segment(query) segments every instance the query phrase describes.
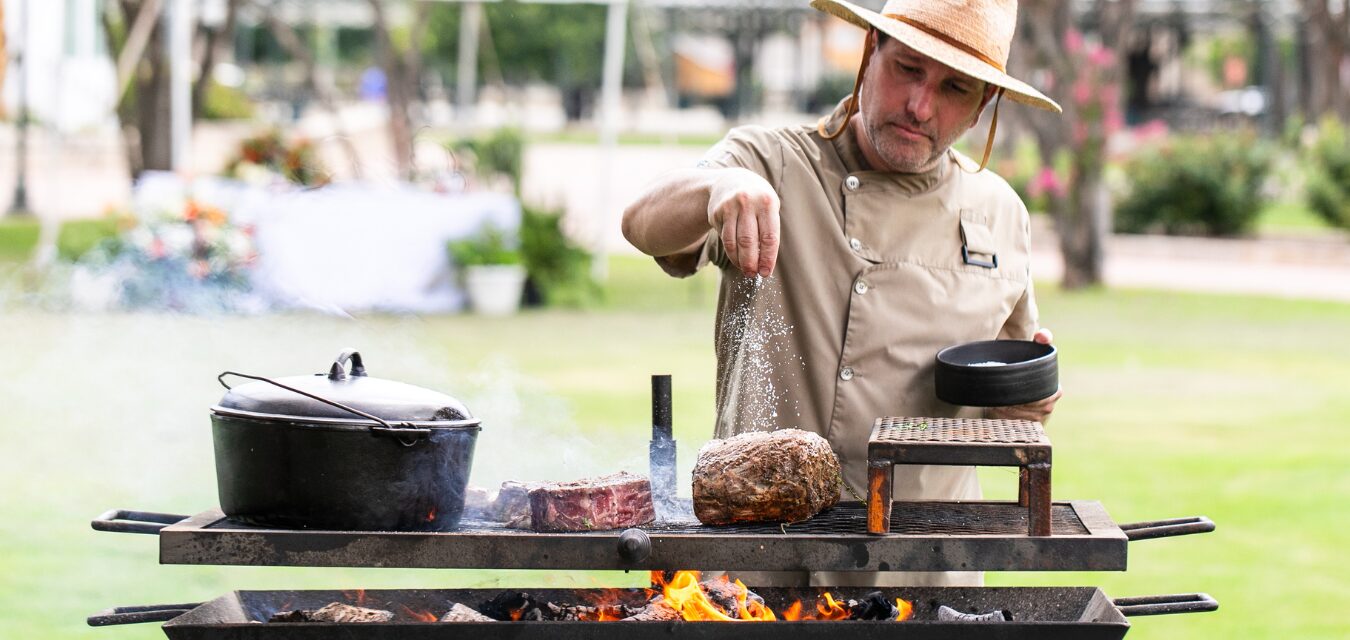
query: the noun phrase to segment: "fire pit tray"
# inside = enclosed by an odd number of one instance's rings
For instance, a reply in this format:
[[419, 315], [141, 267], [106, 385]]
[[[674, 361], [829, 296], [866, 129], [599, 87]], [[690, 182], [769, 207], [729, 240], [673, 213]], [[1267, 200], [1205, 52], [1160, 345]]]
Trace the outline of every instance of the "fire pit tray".
[[[1124, 637], [1131, 625], [1126, 616], [1217, 610], [1218, 603], [1205, 594], [1112, 599], [1099, 589], [1090, 587], [915, 587], [884, 589], [886, 598], [903, 598], [914, 603], [914, 617], [908, 621], [696, 622], [421, 622], [417, 614], [440, 616], [455, 602], [473, 607], [496, 596], [502, 590], [246, 591], [236, 591], [206, 603], [111, 609], [88, 619], [91, 626], [169, 620], [162, 628], [170, 640], [247, 640], [344, 638], [348, 640], [474, 639], [551, 640], [578, 638], [660, 639], [665, 640], [717, 638], [780, 640], [787, 638], [903, 638], [909, 640], [961, 638], [1113, 640]], [[284, 610], [317, 609], [333, 601], [391, 610], [396, 615], [392, 622], [355, 624], [315, 623], [267, 623], [272, 615]], [[649, 598], [645, 590], [527, 590], [533, 596], [558, 603], [597, 601], [637, 604]], [[773, 609], [781, 611], [794, 601], [815, 602], [820, 590], [766, 588], [754, 589]], [[936, 611], [941, 604], [965, 612], [1009, 611], [1011, 622], [981, 623], [940, 621]], [[868, 589], [846, 588], [830, 590], [838, 598], [862, 598]]]
[[868, 535], [866, 528], [866, 505], [847, 501], [803, 523], [709, 526], [693, 522], [659, 522], [637, 530], [576, 533], [538, 533], [507, 528], [497, 523], [466, 521], [455, 532], [364, 532], [268, 529], [230, 521], [217, 508], [191, 517], [111, 510], [92, 523], [96, 530], [159, 534], [161, 563], [214, 565], [595, 570], [676, 570], [681, 569], [855, 571], [937, 571], [960, 570], [1015, 571], [1125, 571], [1128, 541], [1214, 530], [1213, 522], [1201, 517], [1117, 526], [1098, 501], [1072, 501], [1052, 505], [1052, 536], [1028, 537], [1026, 509], [1013, 502], [895, 502], [890, 535]]

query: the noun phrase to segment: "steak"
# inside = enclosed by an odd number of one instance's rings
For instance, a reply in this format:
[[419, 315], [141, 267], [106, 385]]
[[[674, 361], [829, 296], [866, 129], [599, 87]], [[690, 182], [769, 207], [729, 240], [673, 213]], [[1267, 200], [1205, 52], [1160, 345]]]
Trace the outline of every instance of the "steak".
[[612, 475], [569, 482], [543, 483], [531, 488], [528, 493], [531, 513], [531, 528], [536, 531], [551, 532], [607, 530], [631, 527], [650, 523], [656, 518], [649, 479], [644, 476], [621, 472]]
[[727, 524], [739, 522], [796, 522], [805, 520], [838, 502], [842, 481], [839, 462], [828, 442], [817, 434], [797, 429], [783, 429], [778, 431], [745, 433], [727, 439], [710, 441], [700, 450], [693, 474], [693, 504], [696, 518], [704, 524]]
[[503, 482], [492, 504], [489, 509], [492, 520], [503, 523], [509, 528], [526, 529], [530, 528], [531, 515], [530, 510], [529, 491], [538, 483], [526, 483], [508, 480]]

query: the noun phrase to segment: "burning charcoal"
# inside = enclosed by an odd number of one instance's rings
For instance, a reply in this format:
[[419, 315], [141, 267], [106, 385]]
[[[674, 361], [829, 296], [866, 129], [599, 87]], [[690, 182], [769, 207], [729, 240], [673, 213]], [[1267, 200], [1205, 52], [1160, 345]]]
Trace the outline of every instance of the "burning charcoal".
[[310, 622], [312, 621], [311, 617], [312, 611], [298, 610], [292, 610], [274, 613], [269, 619], [269, 623], [287, 623]]
[[468, 486], [465, 491], [465, 503], [463, 513], [463, 518], [473, 520], [485, 520], [490, 519], [490, 514], [492, 510], [495, 497], [485, 487]]
[[632, 615], [624, 618], [624, 621], [661, 621], [678, 620], [682, 617], [679, 612], [661, 599], [656, 599]]
[[887, 599], [881, 592], [877, 591], [868, 594], [861, 600], [850, 600], [847, 604], [850, 612], [849, 619], [854, 620], [894, 620], [899, 616], [899, 612], [894, 603]]
[[547, 619], [545, 613], [547, 603], [540, 602], [528, 593], [508, 591], [499, 594], [489, 601], [483, 603], [478, 607], [481, 613], [496, 620], [502, 621], [533, 620], [537, 621]]
[[[733, 617], [737, 617], [739, 610], [737, 598], [742, 589], [735, 584], [725, 579], [720, 578], [701, 582], [700, 586], [712, 602]], [[746, 588], [747, 602], [755, 602], [764, 606], [764, 601], [762, 597]]]
[[459, 603], [454, 603], [450, 610], [440, 618], [440, 622], [478, 622], [497, 621], [492, 618], [484, 615], [469, 607]]
[[998, 610], [982, 614], [964, 613], [943, 605], [938, 608], [937, 615], [939, 621], [950, 622], [968, 622], [979, 623], [1012, 621], [1012, 614], [1006, 610]]
[[531, 528], [537, 531], [581, 531], [621, 529], [651, 523], [655, 518], [655, 509], [652, 499], [650, 482], [646, 476], [622, 472], [606, 476], [567, 482], [543, 483], [531, 489], [528, 494], [532, 518]]
[[390, 611], [365, 608], [333, 602], [317, 610], [297, 610], [277, 613], [270, 618], [269, 622], [323, 622], [346, 623], [371, 623], [388, 622], [392, 620], [395, 615]]

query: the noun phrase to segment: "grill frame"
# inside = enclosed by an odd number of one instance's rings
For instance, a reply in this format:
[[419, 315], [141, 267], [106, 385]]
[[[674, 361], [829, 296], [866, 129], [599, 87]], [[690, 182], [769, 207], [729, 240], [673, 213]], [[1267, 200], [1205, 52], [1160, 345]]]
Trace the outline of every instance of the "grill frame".
[[[467, 522], [456, 532], [352, 532], [268, 529], [230, 523], [217, 508], [144, 533], [159, 533], [161, 564], [277, 566], [592, 570], [674, 570], [696, 568], [736, 571], [937, 571], [960, 570], [1023, 571], [1125, 571], [1130, 534], [1115, 524], [1098, 501], [1074, 501], [1055, 504], [1056, 536], [1032, 537], [1026, 536], [1026, 510], [1012, 502], [951, 502], [894, 503], [895, 529], [912, 526], [912, 531], [876, 536], [867, 534], [865, 504], [847, 501], [810, 521], [793, 525], [710, 527], [684, 522], [674, 525], [658, 524], [640, 528], [650, 542], [650, 553], [620, 553], [622, 531], [571, 533], [540, 533], [510, 529], [498, 524]], [[851, 518], [851, 531], [813, 532], [844, 516]], [[945, 514], [946, 524], [910, 519], [917, 512]], [[981, 531], [980, 514], [997, 514], [999, 527]]]
[[[170, 640], [255, 640], [327, 638], [338, 636], [351, 640], [462, 639], [557, 640], [607, 638], [670, 640], [738, 637], [753, 640], [780, 640], [784, 637], [801, 638], [896, 638], [932, 640], [978, 636], [1006, 640], [1029, 638], [1057, 640], [1119, 640], [1131, 628], [1127, 616], [1215, 610], [1218, 603], [1205, 594], [1112, 600], [1097, 587], [909, 587], [882, 589], [887, 598], [902, 597], [914, 603], [914, 619], [903, 622], [881, 621], [819, 621], [756, 623], [722, 622], [523, 622], [437, 623], [415, 622], [396, 603], [439, 615], [454, 601], [475, 607], [501, 590], [475, 589], [418, 590], [365, 590], [364, 606], [386, 608], [396, 613], [394, 622], [357, 624], [311, 623], [262, 623], [272, 614], [285, 609], [313, 609], [332, 601], [352, 602], [352, 591], [235, 591], [199, 605], [166, 605], [163, 630]], [[641, 590], [577, 590], [533, 589], [528, 593], [554, 602], [584, 602], [579, 593], [601, 594], [607, 601], [646, 600]], [[936, 621], [935, 610], [942, 603], [964, 611], [1011, 610], [1014, 621], [984, 624]], [[814, 603], [821, 589], [754, 589], [777, 611], [796, 598]], [[111, 611], [89, 618], [91, 624], [100, 625], [145, 621]], [[872, 590], [864, 588], [830, 589], [838, 598], [857, 598]], [[1135, 600], [1153, 603], [1145, 605], [1129, 604]]]

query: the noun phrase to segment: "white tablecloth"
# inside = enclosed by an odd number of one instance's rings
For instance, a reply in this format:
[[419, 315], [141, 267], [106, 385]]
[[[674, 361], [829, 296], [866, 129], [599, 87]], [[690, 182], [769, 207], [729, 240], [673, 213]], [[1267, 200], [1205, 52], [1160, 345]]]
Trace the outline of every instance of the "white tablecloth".
[[[438, 312], [462, 309], [464, 296], [448, 270], [446, 242], [475, 234], [487, 222], [510, 232], [519, 229], [521, 215], [518, 201], [513, 196], [487, 192], [442, 194], [401, 186], [336, 185], [312, 190], [276, 190], [217, 179], [198, 179], [185, 189], [195, 198], [225, 208], [234, 223], [253, 225], [258, 261], [252, 275], [255, 290], [279, 305], [320, 309], [332, 312], [375, 310], [398, 312]], [[138, 184], [137, 204], [173, 200], [175, 176], [159, 174]]]

